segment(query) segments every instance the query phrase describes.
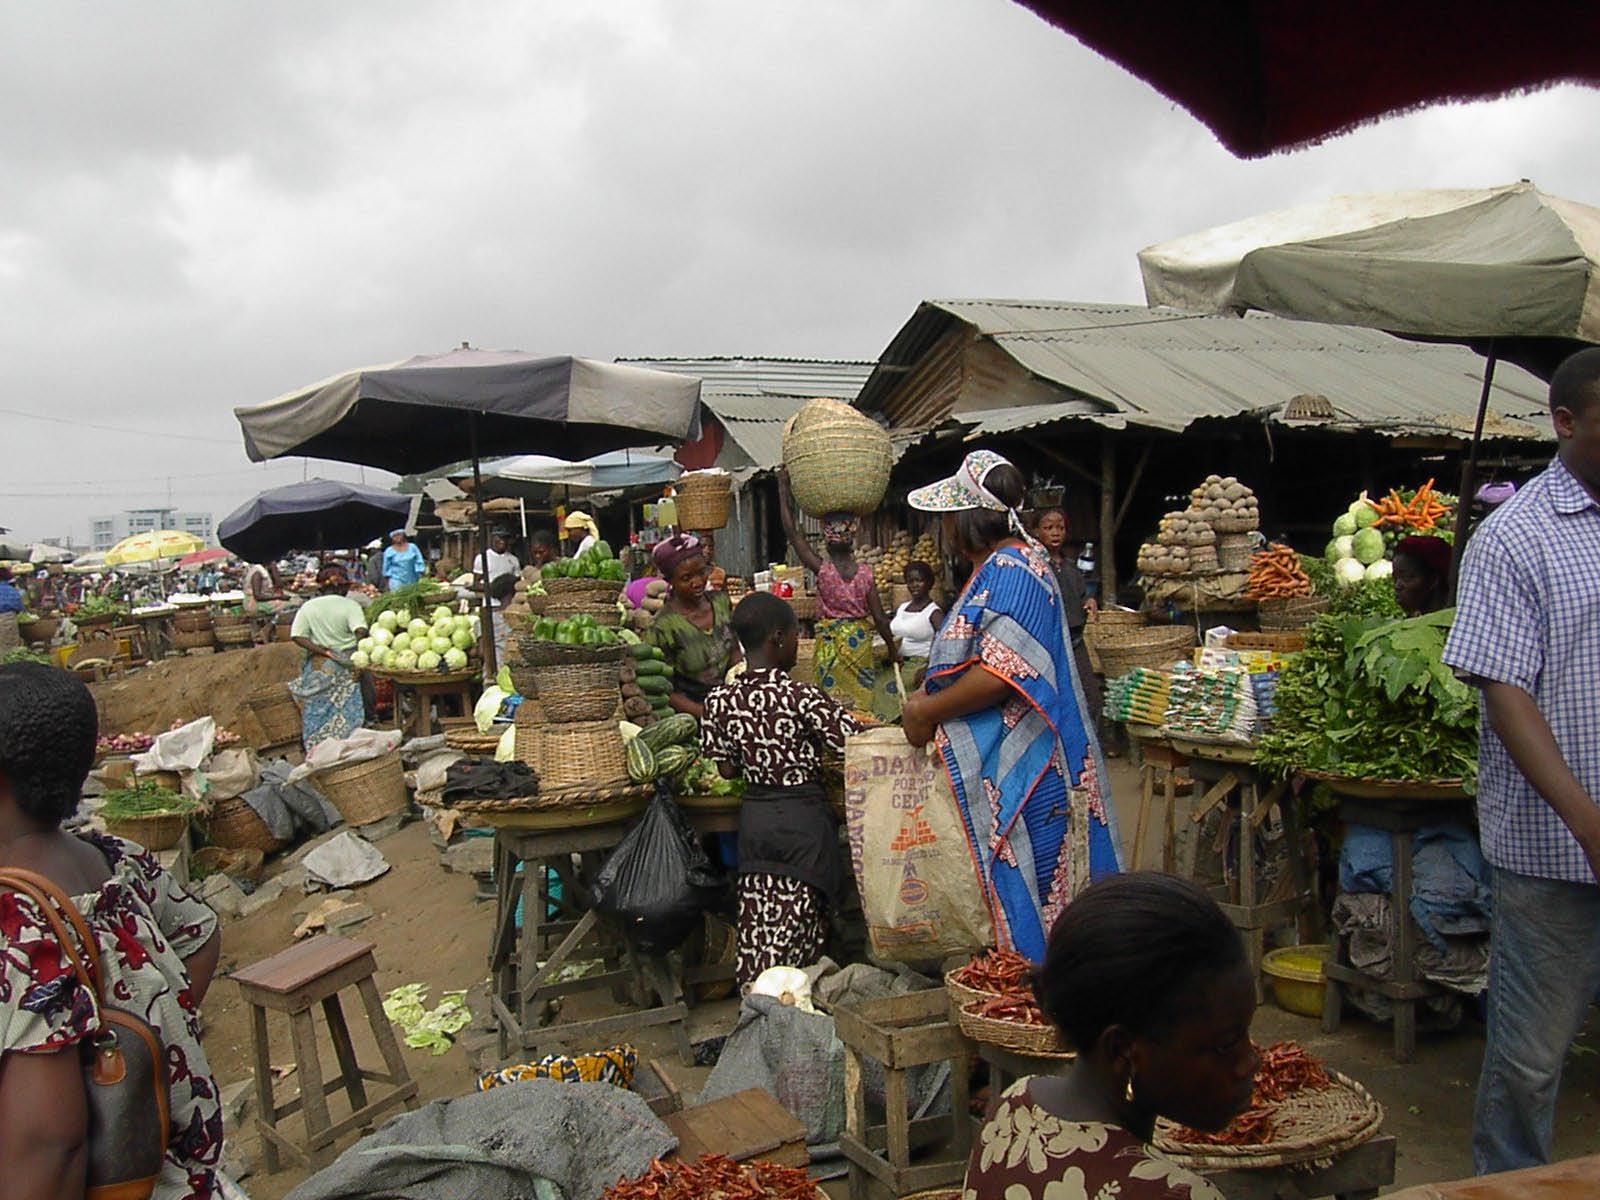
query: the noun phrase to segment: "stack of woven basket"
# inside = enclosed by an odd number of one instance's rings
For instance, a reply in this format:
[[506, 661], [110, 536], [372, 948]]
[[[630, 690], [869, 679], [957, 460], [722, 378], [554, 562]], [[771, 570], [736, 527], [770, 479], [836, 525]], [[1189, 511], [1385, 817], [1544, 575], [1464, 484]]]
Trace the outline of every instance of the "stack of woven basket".
[[581, 615], [591, 616], [599, 626], [618, 627], [622, 620], [617, 604], [623, 585], [620, 581], [583, 578], [555, 578], [544, 581], [545, 597], [530, 597], [528, 604], [531, 611], [558, 621]]
[[180, 611], [173, 619], [173, 644], [176, 649], [186, 650], [210, 648], [215, 645], [215, 622], [209, 610], [202, 608]]
[[723, 470], [707, 470], [686, 473], [674, 484], [677, 520], [680, 529], [706, 531], [724, 528], [727, 523], [731, 502], [731, 476]]
[[515, 756], [536, 771], [542, 793], [583, 787], [597, 789], [627, 782], [626, 760], [617, 718], [620, 702], [619, 667], [625, 650], [620, 646], [569, 646], [521, 635], [510, 670], [513, 682], [525, 701], [516, 714]]
[[253, 639], [252, 622], [248, 616], [225, 614], [218, 614], [214, 619], [215, 641], [222, 646], [250, 645]]

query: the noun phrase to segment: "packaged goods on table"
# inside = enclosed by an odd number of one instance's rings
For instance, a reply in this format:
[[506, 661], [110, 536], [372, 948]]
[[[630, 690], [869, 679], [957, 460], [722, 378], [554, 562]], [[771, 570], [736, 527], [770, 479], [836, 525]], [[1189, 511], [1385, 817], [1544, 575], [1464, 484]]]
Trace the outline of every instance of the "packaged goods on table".
[[1235, 669], [1211, 671], [1198, 669], [1187, 664], [1180, 664], [1172, 671], [1168, 704], [1163, 723], [1169, 735], [1245, 744], [1251, 742], [1256, 732], [1257, 710], [1248, 672]]
[[1169, 699], [1170, 677], [1167, 672], [1150, 668], [1138, 667], [1106, 684], [1104, 713], [1110, 720], [1159, 726], [1164, 721]]

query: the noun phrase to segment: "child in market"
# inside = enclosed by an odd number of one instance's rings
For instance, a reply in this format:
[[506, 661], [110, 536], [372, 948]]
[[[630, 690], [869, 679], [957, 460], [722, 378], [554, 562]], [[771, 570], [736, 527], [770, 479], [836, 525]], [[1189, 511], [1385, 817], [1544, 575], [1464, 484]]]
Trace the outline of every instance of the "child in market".
[[732, 681], [711, 691], [705, 700], [701, 734], [704, 754], [718, 763], [726, 777], [743, 774], [746, 786], [739, 822], [737, 980], [745, 986], [771, 966], [807, 967], [823, 956], [829, 912], [837, 896], [842, 870], [836, 819], [825, 801], [821, 779], [823, 753], [842, 755], [846, 736], [865, 727], [819, 688], [793, 680], [788, 673], [797, 659], [799, 627], [791, 605], [767, 592], [751, 592], [732, 611], [732, 626], [745, 652], [747, 669]]

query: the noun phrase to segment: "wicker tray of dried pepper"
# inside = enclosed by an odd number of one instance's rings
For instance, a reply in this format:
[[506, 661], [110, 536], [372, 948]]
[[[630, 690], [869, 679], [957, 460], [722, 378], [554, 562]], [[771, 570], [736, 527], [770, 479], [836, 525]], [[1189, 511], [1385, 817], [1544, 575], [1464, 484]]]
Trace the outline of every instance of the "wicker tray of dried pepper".
[[1283, 1042], [1259, 1051], [1261, 1055], [1251, 1106], [1224, 1130], [1213, 1134], [1186, 1129], [1165, 1120], [1158, 1121], [1154, 1141], [1159, 1151], [1190, 1169], [1260, 1169], [1327, 1159], [1363, 1143], [1378, 1133], [1384, 1117], [1382, 1106], [1356, 1081], [1328, 1069], [1295, 1042]]
[[724, 1155], [705, 1155], [693, 1163], [653, 1161], [648, 1171], [634, 1180], [620, 1180], [602, 1194], [601, 1200], [826, 1200], [804, 1169], [787, 1167], [761, 1160], [738, 1163]]
[[946, 973], [943, 981], [957, 1011], [961, 1006], [974, 1001], [987, 1000], [1003, 994], [1028, 990], [1033, 963], [1011, 950], [988, 949], [977, 954], [967, 963]]

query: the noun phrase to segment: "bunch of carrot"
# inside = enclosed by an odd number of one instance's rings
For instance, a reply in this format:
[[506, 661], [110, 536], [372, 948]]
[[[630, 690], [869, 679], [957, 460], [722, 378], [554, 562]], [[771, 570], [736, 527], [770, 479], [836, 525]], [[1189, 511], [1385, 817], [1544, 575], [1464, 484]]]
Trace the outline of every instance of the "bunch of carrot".
[[1302, 597], [1312, 595], [1312, 584], [1301, 564], [1297, 553], [1290, 546], [1275, 544], [1252, 556], [1244, 595], [1257, 600]]
[[1378, 513], [1375, 526], [1391, 525], [1420, 530], [1434, 529], [1440, 519], [1449, 514], [1450, 508], [1439, 499], [1434, 490], [1434, 479], [1429, 479], [1408, 502], [1393, 488], [1385, 498], [1369, 502]]

